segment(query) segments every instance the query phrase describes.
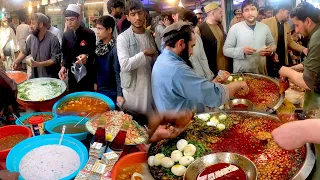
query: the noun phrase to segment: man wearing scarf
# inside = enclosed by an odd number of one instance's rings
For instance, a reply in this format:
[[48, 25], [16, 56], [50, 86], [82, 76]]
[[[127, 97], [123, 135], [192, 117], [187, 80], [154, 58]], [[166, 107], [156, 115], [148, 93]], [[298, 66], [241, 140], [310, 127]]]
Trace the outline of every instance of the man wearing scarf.
[[118, 59], [116, 45], [116, 41], [113, 36], [114, 26], [115, 28], [115, 22], [112, 16], [101, 16], [97, 21], [97, 35], [99, 39], [95, 52], [97, 57], [96, 62], [98, 72], [97, 73], [97, 82], [95, 85], [95, 91], [105, 95], [112, 99], [115, 104], [122, 106], [124, 102], [124, 98], [123, 98], [121, 85], [120, 78], [120, 67]]

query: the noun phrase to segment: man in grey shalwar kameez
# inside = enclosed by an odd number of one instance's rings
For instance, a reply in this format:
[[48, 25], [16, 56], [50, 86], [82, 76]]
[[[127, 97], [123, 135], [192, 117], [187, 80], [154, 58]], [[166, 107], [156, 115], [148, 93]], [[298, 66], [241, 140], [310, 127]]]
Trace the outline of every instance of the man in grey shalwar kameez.
[[235, 73], [246, 72], [267, 75], [266, 64], [266, 56], [272, 56], [276, 50], [272, 35], [269, 27], [262, 23], [256, 21], [258, 14], [259, 5], [253, 0], [245, 0], [242, 5], [242, 10], [245, 21], [243, 21], [232, 26], [229, 32], [223, 48], [224, 55], [228, 57], [233, 58], [233, 72]]
[[141, 2], [136, 0], [131, 0], [126, 3], [125, 12], [129, 21], [131, 22], [131, 27], [117, 37], [117, 49], [119, 61], [121, 67], [121, 71], [120, 75], [121, 79], [121, 85], [123, 89], [123, 96], [126, 101], [123, 106], [124, 109], [144, 114], [152, 113], [154, 109], [154, 102], [152, 97], [151, 84], [151, 78], [152, 66], [158, 54], [156, 45], [151, 33], [144, 27], [146, 17], [146, 13]]

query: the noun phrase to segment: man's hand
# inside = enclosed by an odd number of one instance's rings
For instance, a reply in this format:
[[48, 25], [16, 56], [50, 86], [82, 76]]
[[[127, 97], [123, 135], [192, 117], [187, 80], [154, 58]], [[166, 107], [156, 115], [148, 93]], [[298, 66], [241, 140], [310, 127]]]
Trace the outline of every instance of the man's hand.
[[221, 70], [217, 73], [219, 74], [215, 77], [216, 78], [212, 80], [212, 83], [223, 83], [230, 77], [230, 73], [227, 71]]
[[272, 51], [271, 47], [268, 46], [266, 47], [262, 50], [259, 52], [260, 56], [271, 56], [272, 52]]
[[299, 72], [304, 70], [304, 68], [303, 64], [297, 64], [297, 65], [290, 67], [292, 69]]
[[150, 142], [153, 142], [158, 141], [163, 139], [174, 138], [176, 137], [185, 130], [187, 129], [188, 125], [192, 123], [193, 113], [189, 110], [184, 110], [186, 111], [174, 112], [169, 112], [161, 114], [153, 114], [149, 120], [149, 128], [148, 126], [149, 132]]
[[308, 48], [304, 48], [306, 49], [303, 49], [303, 52], [307, 57], [308, 53]]
[[279, 74], [282, 78], [283, 77], [287, 78], [290, 73], [290, 72], [294, 71], [294, 70], [288, 67], [282, 66], [279, 71]]
[[273, 62], [279, 62], [278, 55], [279, 54], [275, 53], [274, 54], [272, 57]]
[[41, 63], [33, 60], [34, 59], [30, 58], [26, 60], [27, 67], [28, 66], [32, 68], [37, 67], [41, 67]]
[[279, 127], [274, 130], [273, 129], [272, 135], [276, 143], [282, 148], [288, 150], [290, 150], [301, 147], [305, 144], [307, 143], [301, 127], [301, 123], [303, 123], [303, 121], [296, 121], [294, 122], [286, 123]]
[[246, 46], [248, 47], [244, 47], [243, 50], [246, 55], [251, 55], [257, 51], [257, 50], [253, 48]]
[[125, 103], [125, 99], [121, 96], [117, 96], [117, 101], [118, 105], [122, 107], [124, 104]]
[[1, 60], [4, 61], [6, 60], [6, 56], [2, 55], [1, 56]]
[[19, 69], [19, 65], [17, 63], [13, 62], [12, 67], [13, 70], [18, 70]]
[[94, 83], [94, 91], [97, 92], [98, 91], [98, 87], [97, 83]]
[[241, 81], [239, 82], [235, 82], [238, 83], [239, 88], [238, 89], [239, 92], [237, 92], [243, 95], [247, 95], [249, 92], [249, 88], [246, 82], [245, 81]]
[[67, 77], [67, 69], [63, 66], [62, 66], [59, 72], [59, 77], [61, 80], [65, 80]]
[[19, 176], [19, 173], [15, 172], [13, 173], [7, 170], [0, 170], [0, 179], [5, 180], [17, 180]]
[[74, 63], [78, 64], [82, 64], [80, 63], [85, 64], [87, 63], [88, 55], [86, 54], [82, 54], [77, 57], [77, 61]]
[[143, 49], [143, 54], [144, 52], [145, 56], [151, 56], [151, 57], [155, 55], [156, 54], [155, 50], [152, 49], [152, 48], [148, 48], [144, 50]]

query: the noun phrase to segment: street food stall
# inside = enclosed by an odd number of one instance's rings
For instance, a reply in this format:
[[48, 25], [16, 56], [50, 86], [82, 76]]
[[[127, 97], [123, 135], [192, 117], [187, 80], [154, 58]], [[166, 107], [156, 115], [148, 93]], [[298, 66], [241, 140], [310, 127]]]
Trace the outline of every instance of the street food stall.
[[319, 153], [313, 144], [307, 144], [300, 148], [288, 151], [281, 148], [274, 142], [271, 132], [282, 124], [304, 118], [312, 118], [310, 114], [302, 113], [304, 90], [296, 87], [290, 82], [284, 82], [265, 76], [248, 73], [231, 75], [225, 83], [240, 81], [246, 81], [249, 87], [249, 94], [243, 94], [239, 91], [231, 101], [212, 112], [195, 114], [192, 124], [176, 138], [161, 140], [148, 145], [149, 135], [145, 120], [140, 119], [136, 114], [125, 111], [117, 111], [113, 101], [101, 94], [92, 92], [82, 92], [66, 95], [66, 86], [63, 81], [47, 78], [38, 78], [30, 80], [23, 80], [18, 86], [18, 102], [27, 108], [37, 112], [29, 112], [16, 119], [16, 125], [5, 126], [0, 128], [0, 168], [20, 173], [19, 179], [74, 179], [78, 180], [97, 179], [103, 180], [156, 179], [178, 179], [193, 180], [222, 178], [227, 179], [235, 178], [239, 179], [260, 180], [272, 179], [291, 180], [305, 179], [315, 177], [319, 170], [315, 164]]

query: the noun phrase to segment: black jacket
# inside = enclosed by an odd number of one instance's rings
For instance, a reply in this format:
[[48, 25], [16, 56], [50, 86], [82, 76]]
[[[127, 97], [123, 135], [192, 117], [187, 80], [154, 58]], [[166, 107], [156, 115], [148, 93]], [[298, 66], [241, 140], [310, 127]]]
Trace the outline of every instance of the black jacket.
[[[69, 70], [68, 78], [69, 76], [69, 92], [90, 91], [94, 91], [94, 84], [96, 81], [96, 71], [94, 68], [95, 59], [96, 37], [94, 32], [86, 27], [81, 26], [74, 32], [69, 29], [63, 34], [62, 44], [63, 62], [62, 61], [63, 66]], [[71, 67], [75, 61], [77, 61], [76, 57], [82, 54], [88, 54], [88, 59], [85, 65], [87, 71], [87, 75], [81, 80], [78, 83], [71, 72]]]

